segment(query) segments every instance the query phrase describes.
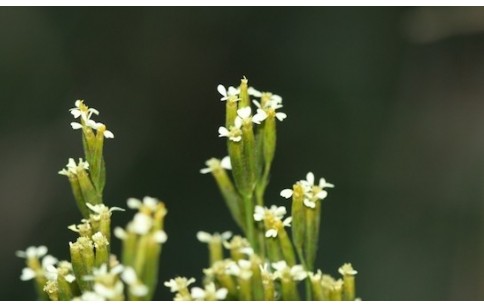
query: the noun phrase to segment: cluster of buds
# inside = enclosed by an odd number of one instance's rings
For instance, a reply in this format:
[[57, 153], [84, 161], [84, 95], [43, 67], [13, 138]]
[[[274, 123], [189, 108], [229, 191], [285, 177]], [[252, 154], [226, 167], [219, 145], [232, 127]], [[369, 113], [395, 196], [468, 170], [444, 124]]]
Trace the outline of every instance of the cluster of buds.
[[[174, 300], [263, 300], [267, 301], [280, 300], [301, 300], [298, 283], [306, 281], [313, 300], [355, 300], [354, 283], [354, 276], [356, 272], [349, 264], [345, 264], [338, 270], [344, 279], [335, 280], [330, 275], [325, 275], [319, 270], [315, 273], [309, 271], [301, 264], [291, 264], [283, 260], [272, 262], [263, 259], [252, 250], [246, 239], [235, 235], [230, 241], [231, 233], [229, 232], [210, 234], [202, 231], [197, 234], [197, 238], [208, 245], [211, 258], [209, 267], [204, 269], [203, 288], [193, 286], [190, 290], [188, 286], [195, 282], [194, 278], [177, 277], [168, 281], [164, 285], [169, 288], [171, 292], [175, 293]], [[213, 251], [217, 251], [217, 259], [212, 255]], [[230, 257], [224, 258], [225, 254]]]
[[17, 252], [18, 256], [27, 259], [27, 266], [22, 272], [21, 280], [35, 279], [38, 293], [40, 299], [61, 300], [148, 300], [152, 298], [156, 286], [161, 245], [168, 239], [163, 229], [164, 218], [167, 212], [164, 204], [155, 198], [145, 197], [143, 201], [132, 198], [128, 199], [128, 208], [139, 210], [125, 229], [115, 228], [115, 235], [123, 241], [122, 265], [111, 251], [111, 216], [113, 211], [125, 211], [121, 207], [107, 207], [102, 201], [105, 182], [105, 168], [103, 154], [103, 146], [104, 138], [114, 138], [113, 133], [106, 129], [105, 125], [90, 119], [94, 115], [99, 115], [98, 111], [85, 105], [82, 100], [78, 100], [70, 112], [79, 122], [70, 123], [73, 129], [81, 129], [85, 159], [80, 158], [78, 163], [70, 157], [66, 168], [58, 172], [68, 177], [77, 204], [83, 218], [79, 224], [72, 224], [67, 228], [79, 234], [77, 240], [69, 243], [71, 262], [59, 261], [55, 258], [46, 254], [48, 249], [44, 246], [31, 247], [24, 251]]
[[[330, 285], [326, 275], [323, 283], [319, 283], [317, 288], [312, 287], [314, 278], [321, 280], [322, 273], [314, 271], [320, 230], [321, 214], [321, 204], [328, 194], [326, 189], [335, 187], [322, 178], [316, 184], [313, 172], [307, 173], [306, 178], [295, 183], [291, 189], [281, 190], [281, 196], [287, 199], [292, 198], [291, 217], [283, 218], [287, 213], [286, 208], [273, 205], [268, 208], [263, 200], [276, 147], [276, 123], [285, 119], [287, 115], [279, 110], [282, 108], [282, 98], [278, 95], [267, 92], [261, 92], [249, 86], [245, 76], [238, 87], [234, 86], [226, 87], [219, 85], [216, 90], [222, 95], [221, 101], [225, 102], [226, 112], [225, 125], [218, 128], [219, 137], [227, 137], [227, 151], [229, 155], [221, 160], [213, 158], [206, 162], [206, 167], [200, 173], [211, 173], [232, 216], [246, 237], [244, 246], [239, 238], [231, 244], [226, 241], [232, 260], [221, 258], [222, 240], [218, 234], [202, 236], [209, 245], [211, 267], [205, 270], [206, 281], [226, 289], [229, 299], [276, 299], [291, 300], [300, 299], [295, 283], [309, 276], [305, 286], [307, 299], [337, 299], [338, 295], [330, 296], [320, 296], [321, 290], [331, 289], [334, 294], [344, 294], [341, 298], [347, 300], [354, 300], [354, 282], [345, 273], [344, 280], [336, 280]], [[236, 281], [226, 278], [232, 275], [238, 277]], [[257, 266], [248, 265], [256, 261], [261, 263]], [[289, 235], [285, 227], [292, 227]], [[323, 287], [324, 283], [330, 288]], [[249, 254], [245, 255], [242, 250]]]
[[167, 240], [167, 236], [164, 230], [164, 219], [167, 213], [165, 205], [157, 199], [150, 197], [144, 197], [143, 200], [132, 198], [128, 199], [127, 204], [129, 208], [139, 211], [134, 216], [133, 220], [128, 223], [125, 229], [117, 226], [114, 230], [114, 235], [122, 241], [122, 263], [126, 266], [132, 268], [141, 282], [147, 286], [148, 291], [145, 295], [133, 294], [130, 297], [131, 300], [144, 300], [152, 297], [157, 282], [159, 262], [162, 246]]
[[70, 158], [65, 168], [58, 172], [59, 174], [67, 176], [69, 180], [75, 200], [81, 213], [85, 218], [89, 218], [90, 210], [86, 207], [86, 203], [97, 204], [103, 203], [102, 197], [106, 179], [105, 165], [103, 156], [104, 138], [114, 138], [113, 133], [106, 129], [105, 125], [91, 119], [92, 115], [99, 115], [99, 111], [93, 108], [89, 108], [82, 100], [75, 101], [75, 108], [69, 109], [74, 118], [80, 120], [80, 122], [71, 122], [72, 129], [82, 129], [82, 141], [85, 157], [84, 161], [81, 157], [77, 165], [74, 159]]

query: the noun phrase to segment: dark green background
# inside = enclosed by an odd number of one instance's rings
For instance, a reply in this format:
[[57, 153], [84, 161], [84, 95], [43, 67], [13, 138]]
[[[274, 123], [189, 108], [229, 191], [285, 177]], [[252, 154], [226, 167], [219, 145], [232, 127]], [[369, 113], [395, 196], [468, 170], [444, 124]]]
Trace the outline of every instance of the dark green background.
[[[211, 178], [198, 173], [207, 158], [225, 156], [224, 141], [217, 137], [217, 127], [223, 123], [224, 107], [216, 90], [217, 84], [236, 84], [244, 74], [255, 88], [281, 94], [288, 117], [279, 127], [278, 148], [267, 198], [270, 204], [290, 205], [277, 194], [310, 171], [336, 185], [325, 202], [318, 266], [335, 276], [341, 263], [351, 261], [358, 271], [357, 294], [367, 300], [484, 300], [484, 266], [483, 223], [484, 195], [484, 36], [480, 24], [484, 10], [472, 8], [150, 8], [0, 8], [0, 145], [1, 263], [0, 299], [35, 299], [32, 285], [18, 280], [24, 262], [13, 253], [28, 246], [46, 244], [59, 259], [68, 257], [68, 242], [76, 238], [65, 226], [80, 220], [66, 179], [56, 174], [70, 158], [82, 155], [79, 131], [71, 131], [69, 109], [79, 97], [102, 112], [99, 118], [117, 137], [107, 141], [105, 152], [108, 174], [105, 201], [110, 206], [124, 206], [127, 197], [155, 196], [166, 202], [169, 210], [165, 227], [169, 237], [161, 259], [160, 281], [164, 281], [178, 274], [199, 277], [207, 261], [206, 248], [194, 238], [197, 230], [215, 231], [236, 230]], [[114, 213], [114, 225], [123, 225], [132, 214]], [[156, 299], [171, 299], [168, 290], [160, 284]]]

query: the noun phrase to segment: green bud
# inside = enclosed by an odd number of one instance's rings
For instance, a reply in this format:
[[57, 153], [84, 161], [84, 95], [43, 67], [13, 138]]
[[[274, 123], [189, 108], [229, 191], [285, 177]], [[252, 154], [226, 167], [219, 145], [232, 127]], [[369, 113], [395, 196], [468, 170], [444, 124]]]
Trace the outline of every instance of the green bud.
[[247, 107], [250, 106], [250, 100], [248, 92], [248, 80], [244, 77], [245, 78], [241, 79], [241, 83], [239, 89], [240, 91], [239, 96], [240, 100], [239, 104], [239, 108]]

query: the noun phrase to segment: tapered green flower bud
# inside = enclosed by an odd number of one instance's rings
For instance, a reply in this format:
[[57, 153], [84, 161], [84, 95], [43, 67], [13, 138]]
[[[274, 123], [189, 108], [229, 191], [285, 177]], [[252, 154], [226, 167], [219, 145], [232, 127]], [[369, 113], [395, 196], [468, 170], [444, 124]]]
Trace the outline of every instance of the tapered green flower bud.
[[95, 267], [99, 267], [103, 264], [107, 264], [109, 260], [109, 250], [108, 248], [109, 242], [102, 232], [96, 232], [92, 237], [92, 239], [94, 243], [94, 247], [96, 248], [95, 257]]
[[91, 282], [84, 280], [84, 276], [90, 274], [87, 269], [84, 263], [81, 251], [82, 251], [81, 245], [78, 241], [74, 243], [69, 243], [70, 247], [71, 262], [74, 274], [76, 278], [77, 283], [79, 286], [81, 291], [91, 290]]
[[331, 301], [342, 301], [343, 282], [341, 279], [338, 279], [338, 280], [334, 282], [332, 290], [330, 290], [330, 294], [329, 296]]
[[239, 94], [240, 101], [239, 102], [239, 108], [242, 108], [250, 106], [250, 100], [248, 90], [248, 80], [244, 77], [245, 78], [241, 79], [241, 83], [239, 89], [240, 93]]
[[312, 299], [317, 301], [326, 300], [325, 295], [324, 297], [323, 289], [321, 284], [322, 274], [320, 270], [318, 270], [315, 274], [310, 272], [309, 271], [308, 276], [310, 283]]

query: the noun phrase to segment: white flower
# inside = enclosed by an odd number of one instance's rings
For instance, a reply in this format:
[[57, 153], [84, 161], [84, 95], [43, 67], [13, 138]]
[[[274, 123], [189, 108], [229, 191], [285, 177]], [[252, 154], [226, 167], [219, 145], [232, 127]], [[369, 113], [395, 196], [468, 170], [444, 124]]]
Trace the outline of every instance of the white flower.
[[209, 243], [215, 240], [222, 241], [230, 239], [231, 235], [232, 237], [232, 232], [228, 231], [224, 232], [221, 234], [217, 233], [211, 234], [203, 231], [199, 231], [196, 235], [198, 240], [203, 243]]
[[[297, 181], [302, 186], [304, 193], [304, 205], [310, 208], [315, 208], [317, 200], [324, 200], [327, 196], [327, 191], [323, 190], [326, 188], [334, 188], [333, 184], [326, 182], [325, 178], [320, 178], [318, 185], [315, 185], [315, 178], [313, 172], [308, 172], [305, 180]], [[280, 195], [286, 199], [292, 197], [293, 193], [292, 189], [285, 189], [280, 192]]]
[[240, 92], [239, 90], [231, 86], [229, 86], [228, 91], [223, 85], [219, 84], [217, 87], [217, 91], [222, 95], [221, 101], [225, 101], [226, 100], [231, 96], [237, 96]]
[[123, 211], [125, 211], [125, 209], [117, 207], [113, 207], [109, 208], [103, 204], [99, 204], [93, 205], [89, 203], [86, 203], [86, 206], [92, 211], [97, 214], [100, 214], [104, 212]]
[[261, 221], [265, 220], [266, 224], [268, 223], [273, 226], [266, 230], [265, 235], [267, 237], [273, 237], [273, 238], [277, 237], [279, 228], [282, 228], [282, 226], [287, 226], [287, 227], [291, 226], [292, 217], [288, 217], [282, 221], [282, 219], [286, 213], [285, 207], [280, 207], [273, 205], [269, 208], [264, 208], [258, 205], [255, 208], [253, 216], [255, 221]]
[[283, 107], [281, 103], [283, 99], [279, 97], [281, 96], [276, 95], [272, 95], [270, 100], [262, 107], [260, 103], [256, 100], [251, 101], [258, 107], [256, 115], [253, 118], [253, 122], [259, 124], [267, 118], [269, 114], [273, 114], [279, 121], [283, 121], [287, 116], [285, 113], [281, 112], [277, 112], [276, 110]]
[[169, 287], [171, 292], [174, 293], [187, 288], [188, 286], [196, 281], [195, 278], [192, 278], [188, 279], [185, 277], [177, 277], [173, 279], [171, 279], [168, 281], [164, 282], [165, 287]]
[[32, 279], [36, 277], [36, 272], [30, 268], [27, 267], [22, 269], [22, 273], [20, 279], [20, 280], [25, 281], [31, 280]]
[[240, 117], [236, 117], [234, 121], [234, 125], [229, 128], [224, 127], [222, 126], [218, 128], [219, 137], [226, 137], [235, 142], [239, 142], [241, 139], [242, 131], [241, 133], [242, 120]]
[[18, 251], [16, 252], [16, 256], [22, 258], [31, 259], [36, 258], [40, 258], [47, 254], [48, 250], [46, 246], [41, 246], [37, 247], [33, 246], [29, 246], [25, 251]]
[[210, 173], [219, 168], [230, 170], [232, 169], [230, 158], [229, 156], [225, 156], [222, 160], [217, 160], [219, 159], [212, 158], [206, 161], [206, 163], [205, 163], [207, 167], [200, 170], [200, 173], [205, 174]]
[[[103, 133], [104, 137], [107, 138], [114, 138], [114, 134], [110, 131], [106, 129], [106, 127], [103, 123], [99, 122], [95, 122], [94, 120], [88, 120], [86, 124], [91, 128], [97, 130], [101, 129], [104, 130]], [[71, 127], [73, 124], [74, 123], [71, 123]], [[73, 127], [73, 129], [76, 129], [74, 126]]]
[[153, 224], [153, 220], [152, 217], [143, 213], [140, 212], [134, 215], [133, 221], [129, 224], [129, 229], [133, 231], [135, 233], [141, 235], [147, 234], [150, 230]]
[[357, 274], [358, 272], [355, 270], [353, 268], [351, 264], [352, 263], [346, 263], [342, 265], [338, 270], [339, 273], [344, 276], [348, 275], [349, 276], [353, 276]]
[[241, 259], [236, 262], [231, 262], [227, 265], [226, 272], [227, 274], [232, 275], [233, 275], [242, 279], [247, 280], [251, 278], [253, 274], [252, 269], [251, 270], [252, 265], [250, 261], [242, 259]]
[[72, 108], [69, 110], [72, 115], [76, 118], [82, 117], [84, 121], [85, 121], [89, 120], [93, 113], [94, 114], [99, 115], [99, 111], [93, 108], [87, 108], [87, 106], [83, 104], [83, 100], [76, 100], [75, 104], [75, 108]]
[[205, 285], [205, 289], [202, 289], [198, 287], [195, 287], [191, 289], [191, 295], [194, 300], [223, 300], [226, 298], [228, 291], [226, 288], [221, 288], [217, 290], [214, 283], [212, 282]]
[[88, 170], [89, 168], [89, 163], [81, 158], [79, 158], [79, 162], [77, 165], [74, 159], [70, 158], [69, 158], [67, 163], [66, 168], [65, 168], [58, 172], [58, 174], [69, 176], [71, 175], [75, 175], [82, 170]]
[[247, 106], [249, 107], [244, 107], [237, 110], [237, 115], [243, 120], [249, 120], [251, 116], [252, 110], [251, 112], [251, 107]]
[[307, 276], [307, 274], [302, 265], [295, 265], [291, 267], [287, 265], [286, 261], [281, 261], [273, 263], [272, 262], [272, 266], [275, 270], [274, 275], [275, 278], [282, 279], [288, 279], [300, 281], [300, 280], [304, 280]]
[[142, 201], [138, 199], [134, 198], [130, 198], [127, 200], [127, 204], [129, 208], [134, 209], [139, 209], [144, 206], [154, 212], [157, 208], [159, 203], [160, 203], [158, 199], [147, 196], [145, 196]]

